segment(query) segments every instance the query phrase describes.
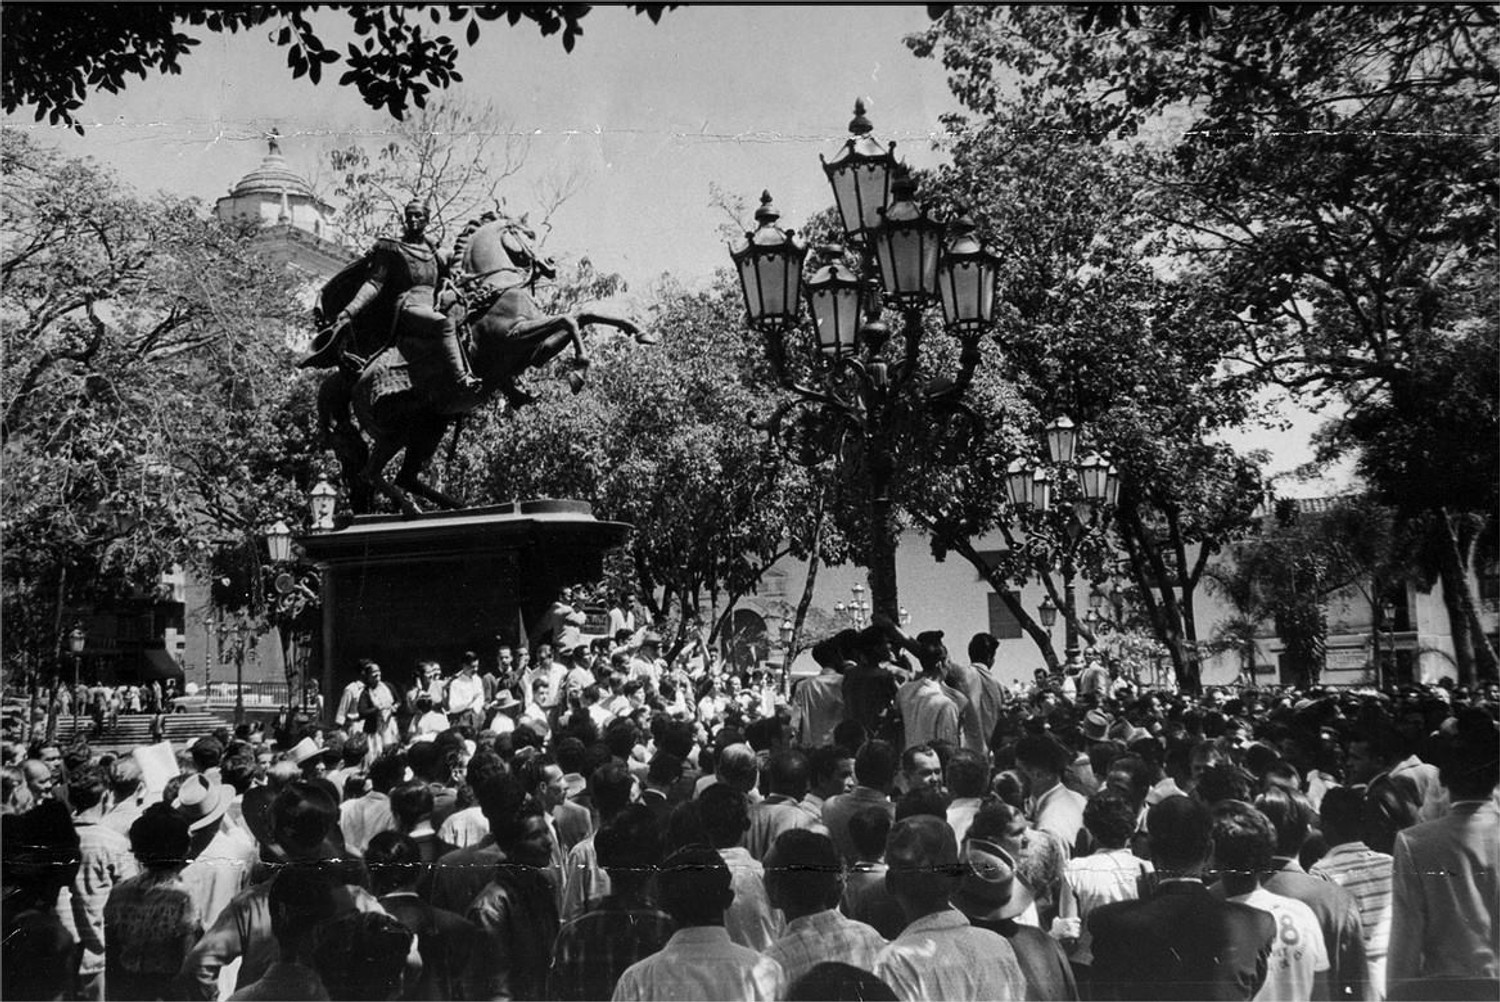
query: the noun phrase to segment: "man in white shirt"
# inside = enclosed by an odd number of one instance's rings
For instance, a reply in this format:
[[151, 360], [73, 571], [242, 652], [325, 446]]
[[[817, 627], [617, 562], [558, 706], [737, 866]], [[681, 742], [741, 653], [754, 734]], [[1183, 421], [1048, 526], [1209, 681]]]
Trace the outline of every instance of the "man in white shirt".
[[696, 799], [705, 835], [731, 871], [734, 900], [724, 915], [724, 925], [732, 941], [760, 952], [766, 951], [782, 932], [784, 924], [782, 915], [773, 909], [766, 894], [763, 866], [740, 844], [749, 828], [748, 801], [744, 793], [727, 783], [721, 782], [706, 788]]
[[940, 741], [981, 751], [986, 749], [984, 739], [980, 737], [977, 712], [965, 696], [942, 681], [943, 672], [948, 664], [947, 653], [942, 644], [942, 631], [926, 631], [918, 635], [915, 647], [923, 670], [919, 676], [901, 685], [896, 694], [896, 702], [902, 716], [905, 746], [928, 745]]
[[1213, 866], [1219, 871], [1226, 900], [1246, 904], [1270, 913], [1278, 928], [1272, 943], [1265, 981], [1253, 997], [1256, 1002], [1302, 1002], [1329, 999], [1329, 960], [1320, 924], [1309, 906], [1299, 901], [1272, 893], [1261, 886], [1262, 875], [1274, 869], [1275, 831], [1269, 819], [1259, 811], [1240, 801], [1224, 801], [1215, 807], [1213, 829]]
[[452, 727], [466, 725], [477, 728], [484, 724], [482, 717], [486, 699], [484, 684], [478, 673], [479, 664], [477, 654], [467, 650], [463, 655], [459, 670], [447, 683], [444, 707]]
[[[947, 679], [948, 684], [963, 693], [975, 709], [978, 723], [977, 736], [987, 749], [992, 739], [1006, 699], [1004, 686], [994, 672], [993, 667], [999, 641], [990, 633], [976, 633], [968, 643], [969, 665], [963, 666], [956, 662], [951, 665]], [[969, 747], [979, 750], [972, 742]]]
[[1088, 798], [1062, 785], [1061, 775], [1070, 763], [1073, 755], [1059, 741], [1047, 735], [1028, 735], [1018, 742], [1015, 749], [1016, 763], [1030, 783], [1031, 794], [1027, 813], [1036, 828], [1048, 830], [1059, 836], [1070, 851], [1076, 845], [1079, 833], [1083, 826], [1083, 810]]
[[957, 843], [944, 820], [919, 814], [896, 823], [888, 838], [886, 883], [907, 917], [908, 926], [878, 955], [874, 972], [905, 1002], [934, 999], [959, 1000], [1024, 999], [1025, 980], [1011, 944], [999, 934], [972, 926], [965, 915], [950, 905], [951, 895], [958, 889], [961, 872]]
[[615, 1002], [650, 1002], [685, 999], [744, 1000], [748, 1002], [766, 1002], [784, 997], [786, 982], [782, 967], [775, 961], [732, 941], [725, 927], [726, 914], [734, 899], [730, 869], [717, 852], [702, 846], [690, 846], [672, 853], [663, 863], [658, 879], [660, 905], [679, 927], [662, 950], [628, 967], [618, 982], [612, 997]]
[[818, 676], [801, 681], [792, 692], [791, 711], [798, 746], [810, 750], [832, 744], [833, 732], [844, 716], [843, 676], [840, 670], [844, 657], [833, 638], [826, 638], [813, 646], [811, 654], [821, 670]]

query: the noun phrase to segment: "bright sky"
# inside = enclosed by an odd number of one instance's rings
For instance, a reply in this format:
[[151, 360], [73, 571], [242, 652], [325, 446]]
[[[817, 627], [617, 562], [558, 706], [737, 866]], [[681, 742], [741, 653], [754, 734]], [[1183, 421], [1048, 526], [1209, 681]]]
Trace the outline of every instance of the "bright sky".
[[[752, 208], [763, 188], [771, 189], [786, 225], [795, 226], [832, 202], [817, 156], [834, 154], [845, 137], [855, 96], [867, 96], [878, 139], [898, 142], [897, 154], [919, 168], [943, 161], [939, 115], [958, 110], [938, 61], [913, 58], [900, 40], [929, 23], [922, 5], [686, 6], [664, 14], [658, 26], [622, 8], [598, 6], [588, 15], [573, 54], [564, 53], [558, 36], [543, 38], [531, 25], [488, 24], [476, 48], [460, 48], [458, 97], [493, 102], [515, 130], [531, 136], [531, 158], [507, 198], [512, 211], [526, 211], [534, 184], [546, 174], [578, 173], [584, 186], [556, 215], [547, 250], [562, 259], [588, 255], [601, 271], [617, 271], [639, 288], [666, 271], [691, 285], [729, 263], [719, 229], [727, 219], [710, 201], [714, 183]], [[6, 119], [73, 154], [93, 156], [141, 192], [164, 190], [201, 197], [208, 205], [263, 159], [267, 131], [278, 127], [288, 164], [328, 193], [327, 152], [357, 140], [377, 144], [391, 119], [365, 106], [353, 88], [336, 86], [337, 70], [318, 85], [293, 78], [265, 28], [231, 36], [205, 34], [178, 76], [129, 79], [122, 95], [92, 94], [80, 111], [87, 135], [32, 123], [26, 113]], [[1273, 449], [1272, 473], [1288, 470], [1307, 459], [1306, 435], [1317, 422], [1288, 408], [1294, 430], [1276, 434], [1256, 430], [1236, 445]], [[317, 23], [330, 44], [343, 37], [344, 15], [325, 13]], [[1323, 493], [1328, 486], [1287, 487], [1290, 494]]]

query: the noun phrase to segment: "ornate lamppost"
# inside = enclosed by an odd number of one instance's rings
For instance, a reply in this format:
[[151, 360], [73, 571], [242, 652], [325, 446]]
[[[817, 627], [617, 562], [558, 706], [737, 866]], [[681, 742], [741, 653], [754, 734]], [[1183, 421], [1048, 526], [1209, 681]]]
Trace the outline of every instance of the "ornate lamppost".
[[[1118, 498], [1119, 476], [1117, 469], [1097, 451], [1077, 459], [1078, 429], [1068, 416], [1058, 416], [1046, 426], [1045, 435], [1049, 464], [1037, 463], [1026, 457], [1017, 458], [1008, 467], [1006, 481], [1007, 499], [1026, 532], [1025, 548], [1029, 551], [1039, 578], [1045, 581], [1055, 563], [1063, 578], [1062, 612], [1065, 626], [1065, 656], [1068, 668], [1078, 666], [1080, 652], [1075, 581], [1079, 551], [1084, 541], [1105, 531]], [[1059, 609], [1049, 590], [1046, 604], [1051, 605], [1054, 621]]]
[[72, 694], [73, 718], [72, 735], [75, 740], [78, 736], [79, 722], [79, 712], [82, 701], [78, 695], [81, 679], [81, 665], [87, 642], [87, 635], [81, 623], [76, 623], [68, 635], [68, 645], [73, 661], [73, 689]]
[[334, 515], [337, 492], [329, 483], [326, 477], [321, 476], [309, 495], [309, 506], [311, 518], [310, 529], [315, 532], [331, 531], [335, 528]]
[[[871, 607], [894, 620], [899, 614], [895, 561], [896, 535], [890, 491], [896, 435], [913, 422], [938, 426], [956, 420], [969, 439], [979, 432], [979, 418], [961, 402], [980, 359], [979, 340], [993, 318], [998, 259], [974, 237], [974, 223], [963, 216], [946, 228], [918, 204], [912, 176], [896, 160], [894, 142], [884, 147], [873, 138], [863, 102], [856, 102], [849, 138], [835, 157], [823, 161], [847, 243], [820, 247], [810, 263], [806, 242], [776, 224], [780, 217], [767, 191], [755, 215], [757, 226], [731, 254], [744, 295], [750, 328], [766, 337], [766, 352], [779, 382], [792, 396], [756, 427], [766, 432], [789, 459], [810, 467], [832, 459], [858, 470], [866, 493]], [[958, 375], [918, 387], [926, 308], [940, 305], [945, 326], [961, 345]], [[806, 297], [816, 349], [810, 362], [811, 383], [800, 381], [788, 365], [787, 337], [801, 325], [801, 300]], [[881, 318], [883, 305], [901, 312], [901, 333], [896, 339]], [[855, 252], [857, 272], [846, 260], [846, 246]]]

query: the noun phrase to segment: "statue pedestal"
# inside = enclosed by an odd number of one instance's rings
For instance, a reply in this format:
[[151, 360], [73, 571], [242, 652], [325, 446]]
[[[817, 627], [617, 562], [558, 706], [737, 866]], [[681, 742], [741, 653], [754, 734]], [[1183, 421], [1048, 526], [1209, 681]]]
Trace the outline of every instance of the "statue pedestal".
[[519, 645], [564, 585], [598, 580], [605, 551], [623, 544], [630, 525], [596, 520], [587, 502], [562, 500], [541, 500], [417, 516], [360, 516], [344, 529], [309, 534], [299, 539], [309, 558], [319, 564], [322, 580], [322, 686], [327, 714], [336, 711], [340, 691], [358, 675], [357, 660], [370, 657], [382, 666], [385, 679], [398, 694], [404, 690], [419, 660], [434, 659], [451, 672], [466, 649], [478, 653], [485, 668], [494, 667], [498, 647]]

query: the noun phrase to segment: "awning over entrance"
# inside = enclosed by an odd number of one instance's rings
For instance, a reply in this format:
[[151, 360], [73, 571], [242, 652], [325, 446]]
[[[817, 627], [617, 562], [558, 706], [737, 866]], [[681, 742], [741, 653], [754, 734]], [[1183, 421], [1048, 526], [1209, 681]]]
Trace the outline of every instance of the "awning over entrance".
[[160, 649], [146, 649], [141, 652], [142, 656], [137, 666], [137, 672], [141, 681], [160, 680], [184, 677], [183, 669], [167, 651]]

